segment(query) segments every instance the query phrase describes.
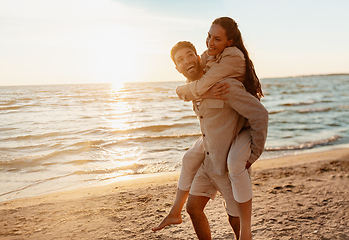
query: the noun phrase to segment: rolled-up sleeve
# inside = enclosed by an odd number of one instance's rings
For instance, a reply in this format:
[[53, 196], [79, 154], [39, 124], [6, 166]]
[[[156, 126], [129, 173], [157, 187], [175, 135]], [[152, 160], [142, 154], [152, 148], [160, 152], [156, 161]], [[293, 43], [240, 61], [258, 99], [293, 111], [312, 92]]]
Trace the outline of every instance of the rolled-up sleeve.
[[179, 99], [186, 101], [190, 101], [198, 99], [197, 98], [193, 96], [190, 90], [190, 84], [186, 84], [188, 83], [181, 85], [176, 87], [176, 94], [177, 94]]
[[227, 77], [236, 78], [238, 81], [244, 75], [245, 71], [245, 62], [243, 56], [235, 54], [228, 54], [223, 56], [220, 62], [213, 62], [210, 66], [209, 70], [205, 72], [205, 75], [198, 80], [190, 83], [190, 88], [192, 95], [196, 96], [200, 96], [206, 92], [217, 82]]

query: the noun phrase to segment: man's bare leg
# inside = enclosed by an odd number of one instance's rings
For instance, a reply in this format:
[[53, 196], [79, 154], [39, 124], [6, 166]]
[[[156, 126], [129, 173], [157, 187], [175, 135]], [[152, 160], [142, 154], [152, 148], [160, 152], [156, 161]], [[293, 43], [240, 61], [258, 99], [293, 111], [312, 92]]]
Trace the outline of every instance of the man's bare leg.
[[252, 199], [249, 200], [249, 201], [242, 203], [238, 203], [238, 207], [240, 218], [240, 225], [241, 231], [240, 240], [252, 240], [251, 224], [252, 206]]
[[240, 221], [239, 217], [235, 217], [228, 215], [228, 219], [231, 226], [235, 234], [235, 236], [236, 240], [239, 240], [240, 232]]
[[206, 216], [204, 212], [204, 209], [206, 205], [210, 198], [209, 197], [199, 196], [195, 196], [190, 194], [188, 199], [187, 206], [187, 211], [191, 218], [194, 229], [197, 235], [199, 240], [211, 240], [211, 235], [210, 228], [207, 217]]
[[157, 227], [152, 228], [153, 231], [157, 231], [162, 229], [167, 226], [173, 224], [178, 224], [182, 223], [181, 212], [187, 198], [189, 194], [189, 191], [184, 191], [178, 188], [177, 187], [177, 191], [174, 203], [169, 213], [162, 221]]

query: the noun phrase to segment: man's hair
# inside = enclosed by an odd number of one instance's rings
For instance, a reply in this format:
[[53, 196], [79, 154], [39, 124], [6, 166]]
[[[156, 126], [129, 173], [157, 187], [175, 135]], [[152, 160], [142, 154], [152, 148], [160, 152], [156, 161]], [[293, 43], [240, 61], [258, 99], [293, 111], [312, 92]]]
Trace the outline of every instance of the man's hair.
[[180, 50], [184, 48], [190, 48], [195, 54], [196, 56], [197, 54], [197, 52], [195, 47], [191, 42], [185, 41], [181, 41], [179, 42], [175, 45], [173, 47], [170, 52], [172, 61], [177, 65], [175, 59], [175, 54]]

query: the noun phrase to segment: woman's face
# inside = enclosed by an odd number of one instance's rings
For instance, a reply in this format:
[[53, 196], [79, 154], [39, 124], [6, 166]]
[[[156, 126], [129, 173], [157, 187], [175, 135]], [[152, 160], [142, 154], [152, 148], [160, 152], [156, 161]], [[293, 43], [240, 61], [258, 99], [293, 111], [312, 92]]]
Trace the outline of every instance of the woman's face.
[[229, 46], [233, 43], [233, 40], [228, 40], [227, 38], [225, 29], [218, 24], [212, 24], [208, 32], [208, 37], [207, 35], [206, 43], [208, 55], [212, 56], [215, 55], [222, 53], [225, 48]]

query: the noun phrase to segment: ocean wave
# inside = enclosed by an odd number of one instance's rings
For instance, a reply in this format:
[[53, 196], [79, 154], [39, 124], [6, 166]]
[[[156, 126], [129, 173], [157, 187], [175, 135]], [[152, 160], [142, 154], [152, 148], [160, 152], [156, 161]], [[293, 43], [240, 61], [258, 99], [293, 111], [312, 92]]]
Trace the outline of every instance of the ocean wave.
[[18, 102], [15, 100], [7, 100], [1, 101], [0, 99], [0, 106], [7, 106], [12, 105], [16, 103]]
[[38, 155], [30, 155], [21, 157], [3, 158], [0, 162], [2, 168], [8, 171], [21, 171], [24, 169], [41, 166], [40, 165], [46, 160], [50, 157], [55, 155], [58, 153], [54, 152], [53, 153]]
[[127, 142], [125, 143], [134, 142], [147, 142], [155, 140], [162, 140], [178, 138], [182, 138], [199, 137], [201, 136], [201, 133], [195, 133], [193, 134], [182, 134], [166, 135], [146, 136], [139, 136], [133, 137], [121, 138], [117, 140], [113, 141], [111, 141], [102, 145], [104, 147], [106, 147], [122, 143]]
[[0, 107], [0, 111], [3, 111], [16, 110], [23, 108], [25, 106], [6, 106], [4, 107]]
[[197, 116], [195, 115], [188, 115], [184, 116], [180, 118], [181, 120], [192, 119], [197, 119]]
[[113, 131], [112, 133], [118, 133], [122, 132], [125, 133], [144, 132], [162, 132], [169, 129], [180, 129], [184, 127], [191, 126], [194, 124], [192, 123], [178, 123], [174, 124], [164, 125], [160, 125], [142, 126], [133, 128], [125, 129], [121, 129]]
[[338, 107], [340, 108], [338, 109], [342, 109], [347, 110], [349, 109], [349, 105], [342, 105]]
[[0, 147], [0, 151], [11, 153], [22, 152], [26, 151], [31, 152], [36, 151], [34, 152], [41, 151], [48, 151], [60, 148], [62, 145], [62, 144], [55, 142], [49, 143], [42, 141], [43, 142], [35, 143], [31, 142], [30, 144], [24, 144], [14, 146], [13, 144], [10, 144], [6, 146], [2, 146]]
[[71, 173], [69, 173], [69, 174], [57, 176], [41, 180], [33, 181], [29, 184], [23, 187], [9, 191], [2, 193], [0, 193], [0, 197], [15, 193], [18, 193], [24, 190], [35, 186], [49, 181], [53, 181], [59, 179], [67, 177], [73, 174]]
[[203, 134], [199, 133], [194, 133], [196, 134], [191, 134], [171, 135], [152, 136], [144, 137], [137, 139], [140, 141], [141, 141], [147, 142], [148, 140], [157, 139], [155, 140], [161, 139], [165, 139], [180, 138], [197, 137], [201, 136]]
[[115, 172], [122, 171], [130, 170], [134, 172], [147, 165], [137, 163], [133, 163], [133, 164], [122, 166], [111, 167], [95, 169], [91, 169], [80, 171], [76, 171], [73, 173], [71, 174], [76, 175], [82, 175], [101, 174], [110, 174]]
[[176, 95], [169, 95], [168, 98], [173, 99], [178, 99], [178, 96]]
[[[333, 103], [333, 101], [331, 100], [321, 100], [320, 103]], [[325, 98], [325, 97], [324, 96], [324, 98]]]
[[322, 112], [328, 112], [332, 110], [332, 108], [312, 108], [308, 109], [301, 109], [296, 112], [298, 112], [302, 114], [307, 113]]
[[21, 102], [24, 101], [30, 101], [38, 98], [35, 96], [31, 96], [29, 97], [21, 97], [16, 100]]
[[57, 132], [48, 132], [50, 133], [34, 134], [22, 135], [11, 137], [9, 137], [2, 140], [10, 141], [27, 140], [35, 140], [47, 138], [56, 138], [60, 136], [65, 135], [65, 133]]
[[[61, 161], [51, 160], [54, 159], [64, 159], [64, 156], [76, 156], [79, 154], [84, 153], [94, 147], [106, 141], [104, 140], [97, 140], [95, 141], [84, 141], [80, 142], [64, 147], [60, 144], [55, 144], [51, 146], [43, 145], [47, 149], [51, 149], [46, 151], [46, 153], [39, 154], [35, 155], [30, 155], [18, 157], [10, 156], [12, 155], [5, 156], [4, 155], [0, 162], [2, 168], [11, 169], [14, 171], [24, 169], [32, 167], [37, 167], [41, 165], [52, 165], [61, 164]], [[24, 146], [22, 147], [18, 147], [10, 149], [11, 148], [1, 148], [1, 150], [7, 152], [11, 152], [20, 150], [33, 148], [35, 146]], [[42, 150], [45, 148], [43, 147], [40, 149]]]
[[0, 111], [4, 111], [17, 110], [26, 108], [31, 107], [41, 106], [40, 104], [33, 102], [25, 103], [19, 102], [18, 104], [16, 103], [17, 101], [14, 103], [10, 104], [1, 106], [1, 103], [0, 106]]
[[70, 164], [80, 166], [80, 165], [84, 165], [89, 163], [104, 162], [107, 160], [94, 160], [85, 159], [81, 160], [76, 160], [68, 161], [61, 164], [65, 164], [69, 165]]
[[9, 131], [15, 130], [18, 128], [12, 127], [0, 127], [0, 132]]
[[330, 145], [338, 141], [341, 137], [336, 135], [329, 138], [317, 141], [308, 142], [302, 143], [298, 145], [287, 146], [273, 147], [268, 147], [264, 150], [269, 151], [275, 151], [294, 150], [300, 150], [311, 149], [317, 147]]
[[311, 101], [304, 102], [292, 103], [287, 103], [281, 104], [278, 106], [298, 106], [311, 105], [315, 103], [312, 99]]
[[276, 114], [281, 113], [286, 111], [284, 110], [271, 110], [270, 112], [269, 110], [269, 115], [274, 114]]
[[[121, 96], [114, 100], [111, 100], [111, 102], [121, 102], [119, 101], [126, 102], [147, 102], [156, 100], [158, 102], [167, 99], [167, 97], [161, 97], [157, 96], [156, 98], [150, 97], [135, 96], [137, 95], [131, 97], [129, 96], [125, 96], [123, 97]], [[106, 100], [105, 102], [110, 102], [110, 100]]]

